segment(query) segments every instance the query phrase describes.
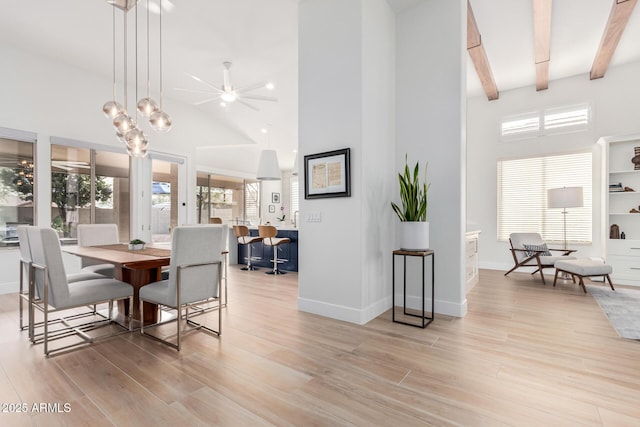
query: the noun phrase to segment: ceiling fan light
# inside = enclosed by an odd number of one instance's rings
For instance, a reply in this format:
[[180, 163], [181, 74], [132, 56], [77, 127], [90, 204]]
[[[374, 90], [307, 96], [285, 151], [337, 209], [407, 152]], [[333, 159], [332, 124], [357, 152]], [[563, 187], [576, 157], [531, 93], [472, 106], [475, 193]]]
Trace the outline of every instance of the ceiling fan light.
[[160, 132], [167, 132], [171, 130], [172, 124], [172, 119], [168, 114], [161, 110], [157, 110], [151, 114], [149, 118], [149, 122], [151, 126], [155, 131]]
[[103, 112], [107, 118], [113, 119], [114, 118], [120, 113], [124, 111], [124, 107], [116, 101], [114, 100], [110, 100], [112, 101], [107, 101], [103, 106]]
[[115, 116], [114, 120], [112, 121], [117, 133], [125, 134], [136, 126], [132, 118], [128, 115], [126, 111], [122, 111], [122, 112]]
[[141, 98], [137, 104], [137, 109], [139, 113], [146, 117], [150, 117], [153, 112], [160, 110], [158, 105], [153, 99], [146, 97], [148, 98]]
[[226, 92], [221, 95], [221, 99], [226, 102], [233, 102], [236, 100], [236, 96], [235, 92]]
[[276, 150], [263, 150], [260, 157], [257, 174], [257, 180], [264, 180], [268, 181], [273, 180], [281, 180], [281, 174], [277, 157]]

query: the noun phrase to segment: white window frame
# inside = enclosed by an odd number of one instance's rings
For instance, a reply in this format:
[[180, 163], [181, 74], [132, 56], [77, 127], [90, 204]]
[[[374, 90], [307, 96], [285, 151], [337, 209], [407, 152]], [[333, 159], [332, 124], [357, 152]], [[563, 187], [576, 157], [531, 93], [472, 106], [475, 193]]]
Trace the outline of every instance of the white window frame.
[[543, 136], [553, 135], [585, 131], [589, 130], [593, 121], [593, 109], [589, 102], [582, 103], [531, 111], [519, 114], [504, 117], [500, 123], [499, 135], [502, 141], [507, 142], [533, 138]]

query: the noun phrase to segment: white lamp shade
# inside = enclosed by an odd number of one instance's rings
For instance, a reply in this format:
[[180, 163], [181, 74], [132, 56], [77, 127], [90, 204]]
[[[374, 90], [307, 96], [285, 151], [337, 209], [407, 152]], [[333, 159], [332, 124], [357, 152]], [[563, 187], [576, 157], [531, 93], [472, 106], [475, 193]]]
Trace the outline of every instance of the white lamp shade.
[[563, 187], [561, 188], [549, 189], [547, 194], [548, 198], [548, 208], [560, 208], [583, 207], [583, 187]]
[[260, 157], [257, 174], [257, 180], [281, 180], [281, 174], [277, 157], [276, 150], [263, 150]]

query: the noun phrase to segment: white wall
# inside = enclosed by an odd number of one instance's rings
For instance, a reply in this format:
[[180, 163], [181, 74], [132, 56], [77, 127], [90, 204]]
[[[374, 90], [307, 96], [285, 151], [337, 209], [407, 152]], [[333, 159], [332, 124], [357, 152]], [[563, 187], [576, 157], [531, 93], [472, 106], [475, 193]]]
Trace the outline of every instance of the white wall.
[[[351, 197], [308, 200], [301, 198], [299, 258], [299, 309], [357, 323], [364, 323], [389, 307], [389, 261], [392, 245], [388, 203], [390, 199], [388, 184], [391, 179], [389, 168], [393, 144], [392, 136], [393, 122], [393, 14], [385, 0], [311, 0], [300, 3], [299, 9], [299, 156], [345, 148], [351, 148]], [[321, 223], [306, 222], [309, 212], [320, 212]]]
[[466, 2], [462, 0], [443, 1], [427, 0], [412, 8], [398, 14], [396, 25], [397, 31], [397, 65], [396, 88], [397, 92], [396, 131], [397, 142], [395, 171], [404, 168], [406, 152], [412, 168], [417, 160], [423, 165], [428, 161], [428, 179], [430, 183], [427, 218], [430, 223], [430, 247], [435, 250], [435, 312], [458, 316], [466, 315], [464, 246], [465, 234], [465, 177], [466, 76]]
[[[497, 171], [496, 167], [498, 159], [534, 156], [588, 150], [593, 151], [593, 245], [576, 246], [578, 257], [601, 256], [600, 171], [600, 152], [596, 144], [598, 139], [603, 136], [631, 134], [640, 131], [638, 116], [640, 109], [640, 86], [637, 82], [640, 74], [640, 62], [609, 69], [604, 78], [593, 81], [589, 80], [588, 74], [552, 81], [548, 90], [537, 92], [533, 86], [500, 93], [500, 100], [488, 102], [484, 96], [468, 99], [468, 132], [467, 155], [470, 160], [467, 166], [467, 217], [481, 229], [479, 258], [481, 268], [507, 269], [514, 265], [508, 250], [508, 242], [497, 242], [497, 204], [496, 195]], [[594, 122], [592, 129], [586, 132], [547, 136], [512, 142], [499, 142], [499, 124], [502, 117], [536, 109], [580, 103], [586, 101], [592, 102]]]

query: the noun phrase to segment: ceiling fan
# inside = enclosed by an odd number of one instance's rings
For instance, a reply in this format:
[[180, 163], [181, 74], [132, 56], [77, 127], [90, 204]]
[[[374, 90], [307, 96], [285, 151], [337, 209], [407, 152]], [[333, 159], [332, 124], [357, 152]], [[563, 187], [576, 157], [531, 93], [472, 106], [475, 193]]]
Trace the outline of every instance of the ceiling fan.
[[190, 77], [196, 81], [208, 87], [209, 89], [203, 90], [176, 88], [178, 90], [203, 94], [212, 95], [205, 99], [194, 103], [193, 105], [199, 105], [214, 101], [220, 100], [221, 106], [226, 107], [229, 103], [237, 102], [258, 112], [259, 108], [245, 101], [246, 100], [277, 101], [278, 98], [256, 94], [249, 94], [253, 91], [262, 88], [271, 90], [275, 87], [271, 83], [264, 81], [236, 88], [231, 84], [229, 70], [232, 64], [231, 62], [223, 62], [223, 86], [220, 88], [192, 74], [185, 73]]

